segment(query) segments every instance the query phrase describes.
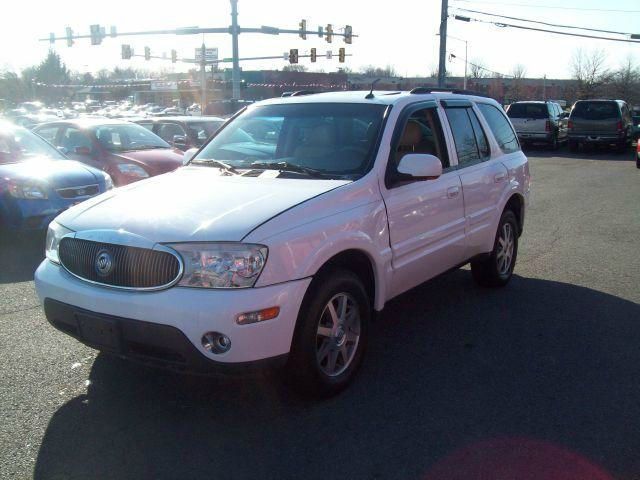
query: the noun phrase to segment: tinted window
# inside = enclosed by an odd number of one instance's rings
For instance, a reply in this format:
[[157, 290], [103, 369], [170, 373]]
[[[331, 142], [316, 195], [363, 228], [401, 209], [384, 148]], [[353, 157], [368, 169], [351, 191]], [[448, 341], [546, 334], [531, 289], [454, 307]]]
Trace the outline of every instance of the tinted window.
[[[445, 110], [449, 121], [454, 139], [458, 158], [459, 165], [463, 165], [475, 162], [483, 158], [480, 154], [476, 137], [476, 133], [473, 127], [467, 108], [448, 108]], [[484, 140], [484, 147], [486, 152], [486, 137]]]
[[185, 133], [182, 127], [176, 124], [172, 123], [165, 123], [160, 125], [160, 127], [158, 131], [158, 135], [164, 140], [168, 142], [173, 142], [174, 136], [184, 136]]
[[499, 146], [504, 153], [510, 153], [520, 150], [516, 135], [507, 119], [501, 111], [493, 105], [480, 103], [477, 105], [488, 124]]
[[411, 153], [418, 153], [434, 155], [440, 159], [444, 170], [450, 166], [442, 128], [436, 106], [431, 108], [421, 109], [412, 113], [404, 125], [392, 162], [393, 162], [392, 168], [395, 169], [404, 155]]
[[510, 105], [508, 112], [508, 116], [511, 118], [529, 118], [540, 119], [547, 118], [548, 114], [547, 105], [543, 104], [525, 103], [517, 103]]
[[472, 124], [478, 147], [479, 154], [481, 159], [487, 158], [490, 154], [490, 151], [486, 135], [475, 113], [472, 109], [467, 109], [467, 112], [470, 118]]
[[588, 120], [595, 120], [616, 119], [620, 116], [617, 104], [614, 102], [589, 102], [583, 101], [576, 103], [571, 114], [572, 118], [578, 118]]

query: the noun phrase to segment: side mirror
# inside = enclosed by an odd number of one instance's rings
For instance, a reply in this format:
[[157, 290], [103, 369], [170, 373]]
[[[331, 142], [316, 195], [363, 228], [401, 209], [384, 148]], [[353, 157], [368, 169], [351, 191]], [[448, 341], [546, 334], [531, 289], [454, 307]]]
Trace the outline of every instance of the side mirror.
[[401, 174], [406, 175], [416, 180], [431, 180], [436, 179], [442, 175], [442, 163], [436, 156], [428, 154], [406, 154], [401, 159], [397, 168], [397, 171]]
[[187, 141], [187, 137], [183, 135], [174, 135], [173, 138], [173, 143], [179, 145], [186, 145]]
[[83, 146], [77, 146], [79, 147], [75, 147], [74, 152], [75, 154], [80, 155], [85, 155], [87, 156], [91, 154], [91, 150], [89, 147]]
[[191, 148], [184, 152], [183, 157], [183, 165], [185, 165], [193, 158], [195, 154], [198, 150], [197, 148]]

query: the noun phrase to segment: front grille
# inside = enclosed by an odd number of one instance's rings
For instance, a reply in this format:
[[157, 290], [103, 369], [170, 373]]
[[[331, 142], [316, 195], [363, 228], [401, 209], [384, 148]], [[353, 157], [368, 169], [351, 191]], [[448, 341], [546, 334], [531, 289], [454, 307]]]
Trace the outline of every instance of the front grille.
[[176, 281], [181, 272], [181, 265], [177, 257], [167, 252], [136, 247], [105, 243], [73, 238], [64, 238], [60, 241], [59, 250], [59, 257], [62, 264], [69, 272], [83, 279], [105, 285], [123, 288], [142, 289], [151, 289], [165, 287]]
[[88, 197], [96, 195], [99, 193], [99, 186], [96, 184], [92, 185], [74, 187], [70, 187], [58, 189], [56, 191], [62, 198], [69, 199]]

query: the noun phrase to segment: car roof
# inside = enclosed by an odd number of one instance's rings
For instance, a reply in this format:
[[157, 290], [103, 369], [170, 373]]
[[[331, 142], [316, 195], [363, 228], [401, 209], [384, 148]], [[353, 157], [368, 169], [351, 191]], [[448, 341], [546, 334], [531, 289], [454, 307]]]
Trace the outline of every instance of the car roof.
[[540, 104], [553, 103], [557, 103], [557, 102], [550, 100], [545, 101], [541, 100], [528, 100], [524, 101], [517, 101], [512, 103], [512, 105], [517, 104]]
[[416, 102], [427, 100], [433, 100], [445, 98], [451, 98], [470, 99], [492, 103], [496, 101], [486, 97], [464, 94], [454, 93], [453, 88], [452, 91], [420, 93], [411, 93], [408, 91], [373, 91], [373, 98], [366, 98], [370, 91], [347, 91], [318, 93], [275, 98], [254, 103], [253, 106], [284, 104], [321, 103], [353, 103], [370, 104], [389, 105], [411, 103], [412, 100]]
[[187, 123], [198, 122], [198, 123], [210, 121], [215, 122], [223, 122], [227, 120], [219, 117], [211, 116], [163, 116], [161, 117], [147, 117], [146, 119], [136, 120], [137, 121], [149, 120], [154, 122], [165, 121], [170, 121]]
[[92, 127], [107, 125], [124, 125], [133, 123], [124, 119], [93, 118], [78, 118], [76, 119], [71, 119], [48, 122], [45, 124], [51, 124], [64, 125], [75, 126], [82, 129]]

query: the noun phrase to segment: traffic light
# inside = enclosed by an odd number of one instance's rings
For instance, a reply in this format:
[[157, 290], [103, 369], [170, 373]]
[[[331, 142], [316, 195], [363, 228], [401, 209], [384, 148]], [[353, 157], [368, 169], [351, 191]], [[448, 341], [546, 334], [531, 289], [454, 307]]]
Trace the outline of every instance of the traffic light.
[[98, 24], [93, 24], [95, 25], [90, 25], [90, 30], [91, 44], [94, 45], [99, 45], [102, 43], [103, 35], [102, 29], [100, 25]]
[[146, 46], [144, 48], [144, 57], [146, 61], [150, 60], [151, 54], [150, 47]]
[[332, 25], [330, 24], [328, 24], [325, 29], [326, 31], [326, 39], [327, 43], [332, 43], [333, 29]]
[[343, 47], [339, 48], [339, 55], [338, 55], [340, 64], [341, 63], [344, 63], [345, 61], [346, 54], [345, 49], [346, 48]]
[[298, 62], [298, 49], [290, 49], [289, 56], [289, 63], [292, 64], [297, 64]]
[[304, 19], [302, 19], [299, 24], [300, 29], [300, 33], [299, 34], [302, 39], [306, 40], [306, 26], [307, 28], [306, 20]]
[[344, 31], [344, 42], [348, 44], [352, 44], [353, 34], [353, 30], [352, 26], [348, 25], [346, 25]]
[[123, 44], [121, 47], [121, 55], [122, 59], [126, 60], [131, 59], [132, 55], [132, 53], [131, 46], [127, 44]]
[[72, 47], [74, 43], [73, 36], [73, 31], [70, 27], [66, 27], [66, 37], [67, 45], [68, 47]]
[[310, 53], [310, 61], [314, 63], [317, 61], [317, 52], [316, 48], [311, 48]]
[[176, 63], [177, 61], [177, 51], [174, 49], [172, 49], [171, 52], [171, 61], [172, 63]]

